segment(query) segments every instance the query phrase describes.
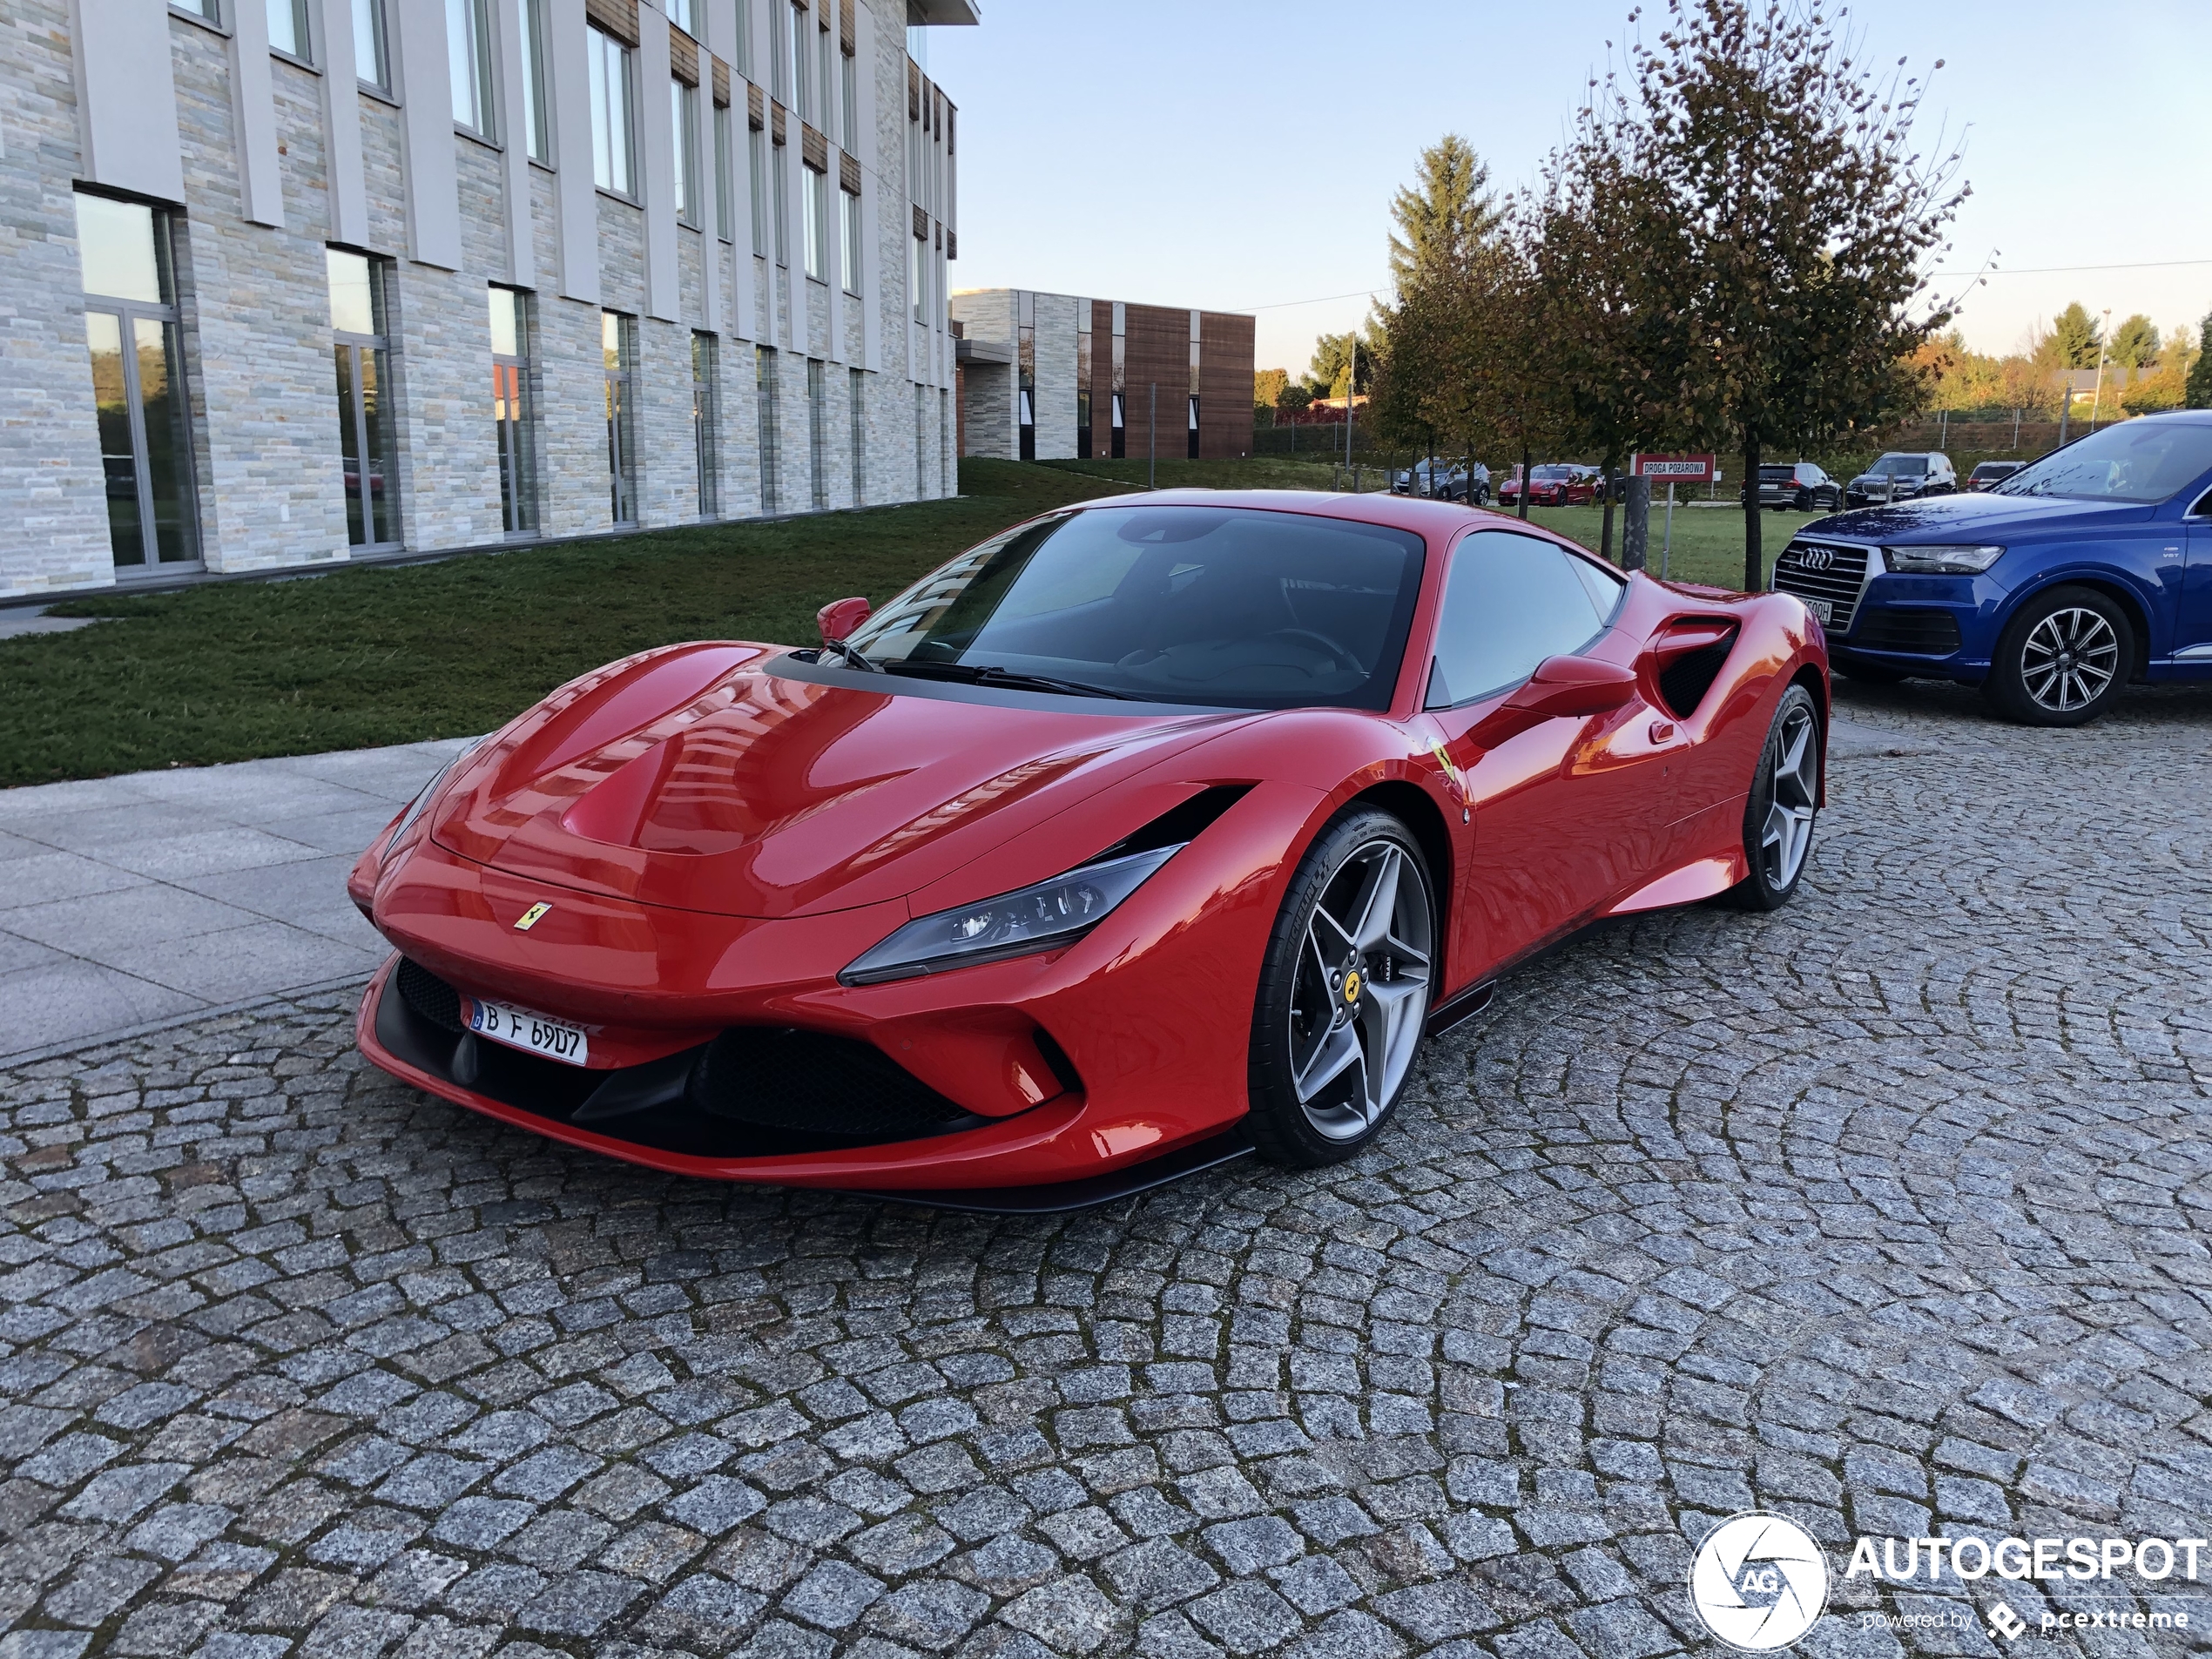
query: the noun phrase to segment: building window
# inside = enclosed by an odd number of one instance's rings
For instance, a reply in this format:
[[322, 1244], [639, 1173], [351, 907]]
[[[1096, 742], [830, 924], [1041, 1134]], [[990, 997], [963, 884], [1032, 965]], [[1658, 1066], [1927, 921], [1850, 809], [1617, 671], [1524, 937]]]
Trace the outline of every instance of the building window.
[[860, 263], [863, 225], [860, 197], [852, 192], [840, 191], [843, 218], [840, 257], [842, 287], [846, 292], [857, 296], [860, 292]]
[[697, 155], [697, 125], [698, 89], [679, 79], [671, 78], [673, 171], [673, 195], [678, 220], [696, 226], [701, 222], [700, 178]]
[[664, 0], [665, 15], [671, 24], [696, 39], [700, 32], [696, 24], [694, 0]]
[[334, 331], [341, 457], [349, 545], [366, 548], [395, 547], [401, 541], [396, 514], [395, 443], [387, 318], [390, 263], [334, 248], [326, 250]]
[[917, 235], [910, 241], [911, 259], [909, 278], [913, 320], [918, 325], [927, 321], [927, 286], [928, 245], [926, 239]]
[[187, 407], [167, 217], [146, 206], [79, 194], [76, 199], [79, 253], [86, 309], [85, 319], [113, 557], [118, 570], [135, 570], [192, 561], [199, 556]]
[[594, 25], [587, 30], [595, 183], [598, 188], [626, 196], [635, 195], [630, 102], [631, 50]]
[[759, 457], [761, 511], [771, 516], [780, 511], [780, 448], [777, 407], [777, 354], [768, 347], [756, 347], [756, 388]]
[[269, 40], [271, 49], [302, 62], [312, 64], [313, 58], [307, 0], [266, 0]]
[[848, 369], [852, 506], [858, 507], [866, 502], [865, 465], [864, 371], [858, 367]]
[[826, 446], [827, 417], [825, 364], [819, 359], [807, 360], [807, 383], [810, 428], [810, 475], [812, 505], [818, 512], [829, 507]]
[[493, 403], [499, 463], [502, 524], [508, 536], [534, 533], [537, 527], [534, 462], [534, 427], [529, 356], [528, 296], [514, 290], [495, 287], [489, 289], [489, 312], [493, 366]]
[[603, 351], [611, 522], [618, 525], [637, 523], [636, 486], [637, 457], [634, 403], [636, 349], [636, 319], [612, 312], [603, 312]]
[[789, 21], [790, 61], [786, 69], [786, 84], [792, 90], [788, 103], [801, 121], [811, 122], [815, 118], [808, 73], [808, 52], [813, 30], [809, 27], [807, 15], [803, 8], [793, 6]]
[[772, 209], [774, 221], [775, 260], [778, 266], [787, 267], [789, 263], [789, 146], [786, 145], [772, 145], [773, 177]]
[[693, 419], [698, 482], [698, 506], [700, 517], [709, 519], [719, 516], [718, 340], [714, 334], [698, 330], [692, 336], [692, 368]]
[[848, 153], [859, 154], [857, 72], [855, 57], [849, 52], [841, 54], [841, 92], [840, 113], [842, 136], [840, 147]]
[[483, 0], [446, 0], [454, 119], [459, 125], [487, 138], [493, 136], [491, 76], [492, 67]]
[[520, 0], [521, 49], [524, 109], [525, 138], [529, 159], [550, 164], [551, 153], [546, 49], [547, 32], [544, 9], [547, 0]]
[[826, 196], [827, 175], [810, 169], [805, 171], [805, 186], [802, 193], [806, 274], [813, 280], [826, 281], [828, 273]]
[[752, 252], [765, 256], [769, 244], [768, 218], [767, 136], [763, 129], [749, 128], [749, 179], [751, 192]]
[[733, 242], [735, 232], [734, 187], [732, 152], [733, 119], [730, 105], [715, 105], [713, 116], [717, 208], [717, 232], [720, 241]]
[[1092, 304], [1088, 299], [1076, 300], [1077, 327], [1076, 342], [1076, 457], [1085, 459], [1092, 457]]
[[388, 91], [389, 80], [387, 35], [382, 0], [353, 0], [353, 17], [356, 71], [359, 81], [381, 91]]

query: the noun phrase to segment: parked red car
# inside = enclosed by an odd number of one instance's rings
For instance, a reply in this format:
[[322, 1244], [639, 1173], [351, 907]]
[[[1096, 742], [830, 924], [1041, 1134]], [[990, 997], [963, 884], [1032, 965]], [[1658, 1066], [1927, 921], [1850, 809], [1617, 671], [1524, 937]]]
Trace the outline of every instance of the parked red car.
[[[1580, 464], [1561, 463], [1535, 466], [1532, 470], [1531, 505], [1546, 506], [1588, 504], [1596, 501], [1600, 477], [1599, 469]], [[1518, 466], [1497, 491], [1500, 504], [1519, 504], [1520, 471]]]
[[825, 607], [819, 647], [707, 642], [655, 648], [577, 678], [459, 758], [378, 836], [351, 873], [350, 895], [395, 949], [364, 996], [356, 1033], [368, 1061], [422, 1090], [568, 1144], [690, 1177], [885, 1191], [959, 1208], [1043, 1211], [1091, 1204], [1254, 1150], [1278, 1163], [1319, 1166], [1355, 1155], [1392, 1117], [1424, 1038], [1482, 1005], [1496, 976], [1596, 919], [1728, 897], [1747, 910], [1773, 910], [1798, 888], [1820, 798], [1828, 677], [1823, 634], [1794, 594], [1729, 595], [1618, 572], [1564, 539], [1458, 505], [1370, 495], [1178, 492], [1082, 504], [995, 536], [870, 615], [865, 598]]

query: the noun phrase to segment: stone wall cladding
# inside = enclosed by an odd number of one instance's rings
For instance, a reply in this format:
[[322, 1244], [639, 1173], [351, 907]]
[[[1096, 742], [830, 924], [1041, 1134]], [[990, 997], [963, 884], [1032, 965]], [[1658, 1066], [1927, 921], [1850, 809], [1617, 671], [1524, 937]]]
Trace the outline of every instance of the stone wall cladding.
[[[187, 194], [179, 238], [179, 303], [192, 401], [203, 550], [210, 569], [240, 572], [347, 557], [325, 251], [331, 226], [319, 76], [279, 59], [272, 63], [285, 225], [275, 229], [243, 221], [226, 41], [216, 31], [171, 18]], [[80, 166], [66, 3], [22, 0], [0, 17], [0, 116], [6, 135], [0, 176], [0, 599], [114, 581], [84, 331], [71, 185]], [[743, 519], [761, 510], [752, 339], [787, 339], [797, 320], [805, 347], [779, 353], [781, 510], [806, 511], [814, 501], [807, 356], [824, 361], [823, 477], [833, 508], [853, 504], [850, 374], [866, 347], [860, 300], [847, 299], [835, 343], [826, 288], [808, 283], [803, 319], [772, 317], [788, 303], [789, 281], [756, 258], [753, 316], [735, 316], [737, 262], [752, 253], [679, 232], [679, 322], [644, 317], [643, 212], [599, 195], [599, 280], [604, 307], [637, 317], [638, 509], [644, 527], [698, 521], [698, 484], [691, 408], [691, 336], [704, 317], [702, 261], [710, 246], [722, 263], [726, 328], [719, 347], [719, 516]], [[508, 280], [504, 170], [497, 150], [457, 136], [462, 269], [452, 273], [408, 259], [401, 113], [388, 99], [359, 95], [369, 253], [389, 260], [400, 531], [408, 549], [451, 550], [503, 541], [484, 287]], [[529, 169], [536, 271], [531, 359], [540, 534], [551, 536], [604, 531], [610, 524], [599, 307], [561, 297], [556, 174]], [[951, 493], [942, 398], [930, 387], [917, 424], [907, 318], [904, 16], [876, 9], [876, 172], [883, 363], [863, 378], [866, 500], [877, 504], [914, 499], [918, 441], [926, 495]]]
[[0, 159], [0, 592], [39, 593], [105, 583], [113, 578], [103, 472], [86, 351], [71, 179], [78, 167], [78, 142], [66, 6], [62, 0], [14, 0], [0, 12], [0, 129], [6, 135]]

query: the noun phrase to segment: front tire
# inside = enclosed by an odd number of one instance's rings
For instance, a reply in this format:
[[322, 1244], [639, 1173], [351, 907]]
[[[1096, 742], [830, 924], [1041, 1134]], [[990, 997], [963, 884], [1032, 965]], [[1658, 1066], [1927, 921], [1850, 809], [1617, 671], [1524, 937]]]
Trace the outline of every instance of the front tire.
[[2121, 607], [2104, 595], [2085, 587], [2060, 586], [2033, 598], [2004, 630], [1983, 688], [1984, 698], [2003, 718], [2025, 725], [2055, 727], [2080, 725], [2101, 715], [2123, 692], [2134, 663], [2135, 642], [2131, 622]]
[[1264, 958], [1250, 1043], [1248, 1131], [1260, 1156], [1281, 1166], [1314, 1168], [1341, 1162], [1364, 1149], [1390, 1117], [1413, 1069], [1433, 991], [1438, 923], [1433, 882], [1420, 847], [1399, 819], [1379, 810], [1353, 807], [1339, 815], [1309, 847], [1290, 884]]
[[1754, 775], [1744, 819], [1743, 845], [1750, 873], [1724, 895], [1737, 908], [1757, 912], [1773, 912], [1790, 901], [1801, 881], [1809, 860], [1814, 821], [1820, 795], [1823, 749], [1818, 712], [1813, 697], [1800, 685], [1786, 690], [1773, 719]]

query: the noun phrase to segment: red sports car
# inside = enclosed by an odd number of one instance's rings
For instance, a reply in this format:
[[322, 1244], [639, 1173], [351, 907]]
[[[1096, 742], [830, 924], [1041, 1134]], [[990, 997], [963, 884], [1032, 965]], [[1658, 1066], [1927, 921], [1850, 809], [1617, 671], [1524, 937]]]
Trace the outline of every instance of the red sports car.
[[1571, 544], [1487, 511], [1379, 496], [1172, 492], [1054, 511], [955, 558], [869, 617], [862, 599], [825, 608], [819, 649], [709, 642], [647, 651], [575, 680], [455, 760], [368, 849], [349, 880], [353, 899], [397, 949], [365, 995], [357, 1034], [368, 1058], [403, 1080], [510, 1123], [665, 1171], [863, 1190], [995, 1210], [1064, 1208], [1134, 1190], [1250, 1150], [1294, 1166], [1342, 1160], [1381, 1130], [1430, 1035], [1480, 1006], [1501, 971], [1599, 918], [1724, 895], [1754, 911], [1784, 904], [1800, 883], [1823, 786], [1828, 671], [1822, 631], [1788, 593], [1742, 596], [1622, 575]]

